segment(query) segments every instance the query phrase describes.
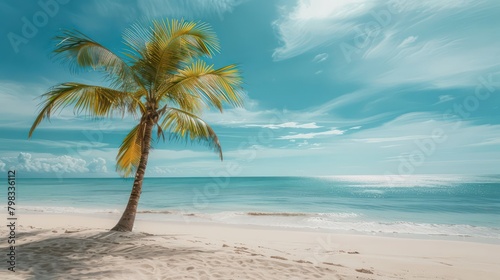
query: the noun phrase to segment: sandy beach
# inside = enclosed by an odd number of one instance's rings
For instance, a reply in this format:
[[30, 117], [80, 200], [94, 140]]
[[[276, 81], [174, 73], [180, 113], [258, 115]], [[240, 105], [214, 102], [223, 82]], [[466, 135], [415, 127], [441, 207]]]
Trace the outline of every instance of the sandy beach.
[[[24, 214], [19, 216], [16, 231], [16, 272], [9, 272], [5, 260], [0, 275], [1, 279], [500, 279], [500, 245], [461, 241], [417, 239], [359, 235], [336, 234], [323, 232], [264, 227], [214, 224], [161, 222], [138, 220], [133, 233], [108, 232], [116, 221], [115, 215]], [[8, 251], [6, 237], [1, 247], [3, 258]], [[1, 229], [2, 236], [8, 236], [7, 226]]]

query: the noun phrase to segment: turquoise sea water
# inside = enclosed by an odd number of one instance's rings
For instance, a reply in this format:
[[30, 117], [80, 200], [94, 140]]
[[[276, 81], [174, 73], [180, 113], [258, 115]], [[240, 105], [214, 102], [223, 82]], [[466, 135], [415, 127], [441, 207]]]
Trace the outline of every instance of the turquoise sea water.
[[[316, 229], [365, 233], [434, 235], [487, 238], [493, 240], [500, 240], [500, 176], [459, 177], [455, 176], [410, 176], [405, 178], [381, 176], [335, 176], [331, 177], [247, 177], [225, 178], [147, 178], [144, 183], [138, 218], [172, 221], [194, 221]], [[132, 184], [132, 179], [25, 179], [17, 177], [17, 206], [25, 212], [74, 213], [121, 213], [127, 201]]]

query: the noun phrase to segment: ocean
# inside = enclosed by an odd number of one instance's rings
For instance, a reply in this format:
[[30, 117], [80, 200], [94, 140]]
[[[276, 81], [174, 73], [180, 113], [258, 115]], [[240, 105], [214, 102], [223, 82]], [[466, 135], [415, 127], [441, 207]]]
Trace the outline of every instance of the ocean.
[[[198, 222], [268, 226], [317, 230], [347, 233], [432, 237], [446, 237], [475, 240], [479, 239], [500, 244], [500, 176], [415, 176], [406, 177], [370, 176], [290, 177], [179, 178], [145, 178], [142, 196], [140, 201], [138, 219], [186, 222]], [[18, 177], [16, 205], [21, 213], [70, 213], [85, 214], [98, 213], [102, 215], [121, 213], [125, 206], [133, 183], [132, 179], [111, 178], [79, 179], [30, 179]], [[6, 192], [0, 195], [5, 199]]]

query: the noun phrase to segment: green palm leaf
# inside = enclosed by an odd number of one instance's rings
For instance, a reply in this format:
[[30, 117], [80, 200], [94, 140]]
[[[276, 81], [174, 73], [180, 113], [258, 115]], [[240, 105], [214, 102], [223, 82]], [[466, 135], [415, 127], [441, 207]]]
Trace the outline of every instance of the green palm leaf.
[[203, 102], [209, 106], [216, 106], [221, 112], [225, 103], [235, 106], [241, 106], [243, 102], [241, 85], [242, 81], [238, 70], [235, 65], [230, 65], [218, 69], [214, 69], [213, 65], [207, 65], [204, 61], [198, 60], [182, 69], [166, 83], [166, 87], [160, 89], [160, 93], [159, 98], [166, 97], [175, 101], [184, 109], [190, 111], [189, 105], [185, 105], [182, 98], [191, 96], [200, 97], [198, 101]]
[[170, 133], [170, 140], [179, 140], [183, 139], [186, 140], [202, 142], [219, 154], [220, 159], [223, 160], [222, 149], [218, 137], [212, 128], [199, 117], [191, 113], [179, 109], [166, 107], [160, 112], [160, 120], [158, 124], [162, 130]]
[[54, 53], [57, 57], [70, 64], [71, 69], [76, 70], [89, 68], [93, 70], [102, 70], [107, 78], [111, 83], [111, 87], [115, 88], [119, 88], [124, 91], [134, 91], [142, 86], [135, 74], [132, 68], [128, 65], [119, 57], [110, 50], [81, 33], [76, 31], [63, 31], [63, 33], [55, 38], [59, 42], [55, 48]]
[[74, 112], [78, 114], [83, 113], [92, 117], [97, 117], [110, 116], [115, 111], [125, 111], [131, 97], [126, 93], [108, 88], [77, 83], [64, 83], [56, 86], [51, 89], [41, 97], [45, 100], [40, 104], [42, 108], [39, 113], [29, 132], [29, 137], [31, 137], [34, 131], [44, 118], [50, 118], [51, 114], [70, 105], [74, 105]]
[[129, 176], [137, 167], [139, 163], [142, 151], [142, 144], [145, 127], [145, 125], [142, 121], [141, 123], [134, 127], [127, 135], [120, 146], [117, 157], [117, 171], [123, 174], [123, 176]]
[[153, 21], [152, 27], [148, 30], [137, 25], [126, 31], [124, 35], [126, 43], [131, 49], [129, 56], [136, 65], [141, 67], [135, 69], [141, 69], [141, 76], [146, 80], [150, 81], [154, 89], [160, 87], [168, 77], [176, 72], [182, 64], [189, 62], [193, 58], [206, 55], [210, 57], [213, 53], [219, 50], [219, 46], [217, 38], [209, 26], [205, 24], [183, 21], [173, 20], [171, 21]]

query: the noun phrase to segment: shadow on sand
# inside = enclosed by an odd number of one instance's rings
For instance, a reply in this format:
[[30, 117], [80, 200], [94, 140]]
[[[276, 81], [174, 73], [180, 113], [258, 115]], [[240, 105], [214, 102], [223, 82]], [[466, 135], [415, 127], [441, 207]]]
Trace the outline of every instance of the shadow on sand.
[[[26, 242], [18, 242], [16, 249], [17, 260], [16, 269], [16, 276], [22, 276], [22, 279], [141, 279], [145, 276], [164, 279], [168, 275], [169, 279], [175, 279], [176, 272], [171, 267], [179, 268], [179, 260], [194, 258], [208, 258], [217, 251], [198, 250], [199, 248], [185, 246], [181, 247], [175, 245], [176, 236], [166, 235], [153, 235], [142, 233], [101, 232], [96, 234], [95, 232], [53, 233], [57, 237], [51, 237], [51, 231], [44, 231], [36, 230], [19, 235]], [[33, 236], [44, 232], [47, 238], [37, 241], [27, 241]], [[7, 248], [1, 246], [0, 251], [4, 252]], [[165, 260], [159, 263], [158, 258]]]

